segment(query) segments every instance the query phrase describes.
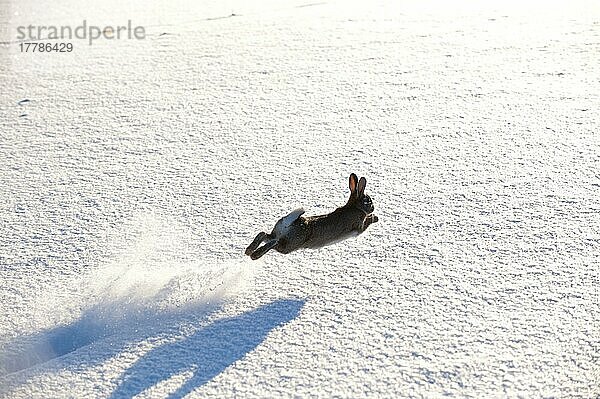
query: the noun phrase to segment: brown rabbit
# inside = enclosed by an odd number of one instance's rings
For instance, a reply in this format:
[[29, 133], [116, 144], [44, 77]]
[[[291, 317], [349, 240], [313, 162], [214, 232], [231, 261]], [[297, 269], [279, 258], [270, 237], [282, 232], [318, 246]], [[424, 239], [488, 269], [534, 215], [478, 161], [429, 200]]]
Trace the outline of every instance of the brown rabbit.
[[[350, 198], [345, 205], [326, 215], [306, 217], [301, 216], [305, 212], [301, 207], [278, 221], [270, 234], [261, 231], [245, 250], [245, 254], [256, 260], [273, 248], [281, 253], [286, 254], [300, 248], [318, 248], [344, 239], [362, 233], [369, 225], [378, 221], [378, 217], [373, 215], [374, 207], [371, 198], [364, 193], [366, 185], [366, 179], [362, 176], [359, 181], [356, 175], [352, 173], [349, 178]], [[266, 244], [258, 248], [262, 241]]]

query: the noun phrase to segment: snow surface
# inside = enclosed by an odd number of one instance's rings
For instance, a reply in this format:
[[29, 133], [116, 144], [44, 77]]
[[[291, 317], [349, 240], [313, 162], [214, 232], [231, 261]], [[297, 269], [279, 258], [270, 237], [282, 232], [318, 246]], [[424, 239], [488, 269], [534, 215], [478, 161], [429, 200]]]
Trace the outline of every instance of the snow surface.
[[[401, 397], [600, 397], [600, 141], [598, 137], [600, 95], [600, 10], [597, 2], [533, 3], [324, 2], [278, 1], [245, 2], [65, 1], [51, 6], [32, 1], [1, 1], [0, 132], [0, 398], [81, 397]], [[272, 252], [253, 263], [242, 252], [258, 231], [271, 228], [280, 217], [303, 205], [309, 214], [328, 212], [346, 201], [348, 173], [366, 176], [379, 220], [362, 235], [327, 248], [284, 255]], [[118, 25], [130, 20], [147, 28], [146, 41], [98, 41], [91, 46], [77, 40], [72, 54], [20, 54], [15, 39], [18, 24], [80, 24], [83, 18], [96, 25]]]

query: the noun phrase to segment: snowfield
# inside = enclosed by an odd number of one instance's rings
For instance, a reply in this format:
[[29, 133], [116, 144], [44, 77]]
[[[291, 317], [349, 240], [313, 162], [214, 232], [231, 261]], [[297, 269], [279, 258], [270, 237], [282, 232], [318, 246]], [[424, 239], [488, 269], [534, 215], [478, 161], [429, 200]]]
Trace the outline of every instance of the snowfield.
[[[75, 1], [41, 6], [39, 2], [0, 0], [0, 199], [0, 398], [139, 398], [444, 397], [600, 398], [600, 7], [597, 2], [533, 3], [324, 2], [280, 1], [243, 2]], [[299, 251], [285, 256], [272, 251], [254, 263], [242, 253], [258, 231], [270, 229], [281, 216], [302, 205], [310, 215], [329, 212], [346, 201], [350, 171], [366, 177], [379, 220], [362, 235], [323, 249]], [[15, 36], [18, 25], [80, 25], [83, 19], [100, 26], [132, 23], [146, 27], [146, 40], [75, 40], [72, 54], [21, 53]]]

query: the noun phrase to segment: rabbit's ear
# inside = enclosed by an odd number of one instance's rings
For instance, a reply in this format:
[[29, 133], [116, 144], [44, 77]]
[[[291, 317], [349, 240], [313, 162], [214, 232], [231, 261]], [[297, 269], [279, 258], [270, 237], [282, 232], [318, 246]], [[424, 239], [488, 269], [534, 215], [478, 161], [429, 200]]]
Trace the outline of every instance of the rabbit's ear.
[[365, 189], [366, 185], [366, 179], [363, 177], [361, 177], [359, 182], [358, 183], [358, 193], [357, 193], [359, 198], [363, 196], [364, 194]]
[[356, 195], [357, 186], [358, 182], [358, 177], [353, 173], [352, 172], [349, 178], [349, 186], [351, 193], [351, 197]]

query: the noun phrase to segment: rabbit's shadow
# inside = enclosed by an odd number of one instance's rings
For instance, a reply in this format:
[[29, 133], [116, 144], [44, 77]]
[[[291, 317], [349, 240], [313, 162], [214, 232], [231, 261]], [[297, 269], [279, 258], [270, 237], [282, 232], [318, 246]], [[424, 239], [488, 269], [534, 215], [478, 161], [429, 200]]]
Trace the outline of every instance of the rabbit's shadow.
[[305, 300], [287, 299], [273, 302], [237, 316], [218, 320], [182, 340], [162, 345], [151, 350], [125, 371], [119, 380], [119, 384], [110, 397], [115, 398], [132, 397], [174, 376], [185, 373], [189, 376], [185, 382], [169, 394], [168, 398], [181, 398], [214, 378], [235, 362], [257, 347], [266, 337], [270, 331], [296, 318], [304, 305]]

